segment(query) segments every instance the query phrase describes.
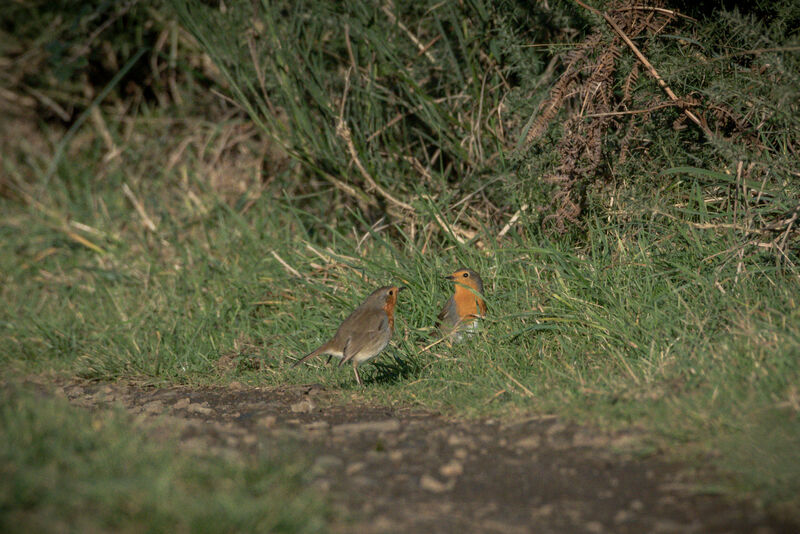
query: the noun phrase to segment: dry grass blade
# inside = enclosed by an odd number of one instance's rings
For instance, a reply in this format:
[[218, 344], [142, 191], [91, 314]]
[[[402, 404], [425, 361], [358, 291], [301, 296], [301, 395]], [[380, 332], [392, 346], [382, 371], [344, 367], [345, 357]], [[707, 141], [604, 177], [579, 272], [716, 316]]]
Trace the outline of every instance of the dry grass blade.
[[303, 279], [306, 278], [298, 271], [286, 262], [275, 250], [270, 250], [272, 255], [286, 270], [288, 272], [295, 277]]
[[139, 215], [146, 228], [152, 232], [157, 232], [157, 227], [147, 213], [143, 205], [134, 194], [127, 183], [122, 184], [122, 190], [124, 194], [130, 201]]
[[508, 222], [501, 230], [498, 234], [498, 239], [503, 237], [516, 223], [519, 219], [522, 213], [530, 207], [527, 203], [522, 206], [516, 211]]
[[409, 38], [419, 50], [419, 54], [423, 54], [432, 64], [436, 64], [436, 60], [429, 50], [430, 44], [426, 46], [401, 22], [397, 18], [391, 11], [388, 5], [384, 5], [381, 9], [387, 16], [392, 23], [397, 25]]
[[510, 380], [520, 389], [524, 392], [525, 396], [526, 396], [532, 399], [536, 396], [526, 387], [506, 371], [497, 365], [496, 364], [492, 364], [493, 367], [508, 378]]

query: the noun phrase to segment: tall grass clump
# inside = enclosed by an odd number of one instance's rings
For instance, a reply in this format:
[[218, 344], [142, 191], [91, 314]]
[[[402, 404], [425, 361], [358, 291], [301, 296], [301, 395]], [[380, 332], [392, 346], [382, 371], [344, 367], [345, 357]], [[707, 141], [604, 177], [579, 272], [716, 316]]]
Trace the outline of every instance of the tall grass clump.
[[[690, 194], [726, 198], [704, 203], [703, 211], [726, 223], [735, 215], [750, 242], [759, 231], [795, 243], [796, 229], [787, 222], [794, 214], [797, 116], [797, 54], [792, 54], [792, 35], [781, 35], [746, 15], [731, 11], [701, 21], [658, 6], [632, 7], [624, 2], [603, 3], [602, 10], [570, 3], [524, 8], [511, 2], [433, 3], [394, 7], [363, 3], [232, 3], [222, 11], [194, 2], [173, 1], [181, 20], [213, 58], [230, 84], [233, 98], [266, 133], [275, 137], [309, 171], [308, 188], [333, 187], [332, 197], [363, 212], [370, 221], [386, 214], [407, 232], [432, 219], [436, 229], [466, 241], [490, 226], [499, 226], [519, 208], [527, 220], [557, 234], [585, 231], [585, 214], [668, 212], [659, 217], [695, 215], [669, 211], [663, 197], [682, 207]], [[772, 251], [775, 256], [797, 251], [785, 243]], [[736, 43], [723, 36], [733, 28]], [[655, 191], [660, 207], [649, 205]]]

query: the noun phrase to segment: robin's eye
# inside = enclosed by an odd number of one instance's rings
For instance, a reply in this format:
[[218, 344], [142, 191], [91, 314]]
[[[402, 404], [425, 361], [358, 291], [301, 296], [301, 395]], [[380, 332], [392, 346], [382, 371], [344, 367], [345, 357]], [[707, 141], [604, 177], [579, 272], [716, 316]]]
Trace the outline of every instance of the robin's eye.
[[469, 273], [464, 273], [463, 276], [464, 278], [468, 278], [469, 277]]
[[391, 296], [394, 294], [393, 290], [389, 290], [388, 295]]

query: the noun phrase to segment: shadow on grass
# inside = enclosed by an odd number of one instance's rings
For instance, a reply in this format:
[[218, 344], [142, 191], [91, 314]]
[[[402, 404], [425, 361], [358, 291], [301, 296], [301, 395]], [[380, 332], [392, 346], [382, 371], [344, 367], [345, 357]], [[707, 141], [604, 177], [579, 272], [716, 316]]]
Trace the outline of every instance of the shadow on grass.
[[394, 353], [389, 361], [385, 358], [374, 363], [375, 372], [371, 377], [364, 379], [365, 384], [393, 384], [406, 379], [418, 377], [420, 375], [422, 368], [416, 357], [403, 358]]

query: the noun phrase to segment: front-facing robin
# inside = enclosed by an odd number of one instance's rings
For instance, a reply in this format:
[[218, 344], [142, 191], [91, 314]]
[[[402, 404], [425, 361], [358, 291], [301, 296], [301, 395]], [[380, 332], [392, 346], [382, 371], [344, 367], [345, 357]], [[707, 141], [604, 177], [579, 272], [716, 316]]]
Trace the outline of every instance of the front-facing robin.
[[403, 288], [394, 286], [385, 286], [376, 290], [342, 322], [333, 338], [296, 362], [293, 367], [310, 358], [320, 355], [329, 355], [340, 359], [339, 366], [347, 362], [352, 362], [355, 375], [358, 385], [362, 384], [357, 368], [361, 364], [375, 357], [387, 346], [393, 333], [394, 319], [394, 311], [397, 300], [398, 294]]
[[472, 332], [476, 330], [478, 325], [478, 320], [486, 315], [487, 309], [483, 296], [483, 283], [478, 273], [470, 269], [465, 268], [458, 270], [446, 278], [454, 282], [454, 294], [448, 300], [439, 314], [437, 326], [443, 336], [451, 337], [455, 341], [461, 341], [465, 332]]

